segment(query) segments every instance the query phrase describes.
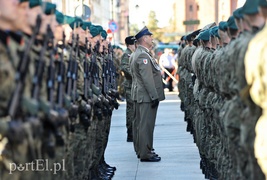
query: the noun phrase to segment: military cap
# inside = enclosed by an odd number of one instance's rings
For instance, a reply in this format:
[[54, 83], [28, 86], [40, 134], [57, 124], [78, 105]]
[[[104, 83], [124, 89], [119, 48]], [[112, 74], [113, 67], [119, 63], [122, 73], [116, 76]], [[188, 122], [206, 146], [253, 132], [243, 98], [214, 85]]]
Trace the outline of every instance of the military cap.
[[75, 17], [67, 16], [69, 15], [64, 15], [64, 23], [62, 24], [69, 24], [69, 25], [75, 21]]
[[56, 10], [56, 4], [55, 4], [48, 2], [43, 2], [42, 6], [44, 7], [44, 13], [47, 15], [55, 14]]
[[230, 16], [227, 21], [227, 24], [228, 28], [236, 30], [238, 30], [238, 27], [236, 25], [235, 20], [233, 16]]
[[195, 38], [194, 40], [199, 40], [200, 32]]
[[29, 7], [32, 8], [37, 6], [41, 6], [42, 4], [42, 0], [29, 0]]
[[184, 36], [183, 35], [180, 39], [181, 41], [184, 40]]
[[267, 7], [267, 1], [265, 0], [258, 0], [258, 5], [263, 7]]
[[223, 21], [222, 20], [219, 24], [219, 30], [220, 30], [224, 32], [227, 30], [227, 22]]
[[146, 26], [144, 26], [135, 36], [135, 37], [137, 40], [143, 36], [146, 35], [152, 35], [154, 34], [150, 32]]
[[88, 28], [89, 29], [91, 28], [89, 27], [93, 24], [90, 22], [83, 22], [82, 29], [85, 30]]
[[70, 24], [76, 19], [73, 17], [64, 15], [64, 14], [57, 10], [56, 10], [55, 14], [56, 16], [56, 20], [60, 25], [65, 24]]
[[193, 45], [196, 46], [198, 45], [199, 39], [196, 39], [196, 37], [193, 41]]
[[210, 34], [210, 35], [215, 37], [216, 35], [216, 31], [218, 31], [218, 26], [215, 26], [213, 27], [209, 30]]
[[100, 33], [103, 38], [106, 39], [107, 37], [107, 32], [104, 30], [103, 29]]
[[219, 33], [218, 29], [220, 28], [218, 26], [216, 31], [215, 29], [215, 34], [214, 35], [218, 38], [220, 39]]
[[213, 23], [211, 23], [207, 25], [200, 30], [200, 32], [204, 32], [204, 31], [213, 27], [217, 25], [216, 24], [214, 21]]
[[182, 40], [186, 40], [186, 36], [185, 34], [182, 38]]
[[199, 29], [191, 33], [191, 36], [194, 37], [195, 37], [200, 33], [201, 29]]
[[189, 34], [185, 36], [186, 40], [188, 41], [192, 41], [192, 37], [191, 34]]
[[83, 23], [83, 20], [81, 18], [77, 17], [75, 17], [75, 20], [69, 24], [72, 29], [76, 28], [75, 27], [75, 26], [78, 27], [82, 27]]
[[205, 41], [209, 41], [210, 39], [210, 34], [209, 29], [208, 29], [204, 31], [199, 34], [199, 39]]
[[103, 30], [103, 27], [99, 25], [96, 25], [94, 26], [98, 29], [99, 33]]
[[90, 34], [94, 37], [100, 34], [99, 30], [98, 29], [95, 25], [91, 25], [90, 28]]
[[136, 40], [134, 36], [129, 36], [125, 38], [125, 44], [129, 45], [133, 45], [135, 43], [135, 39]]
[[246, 0], [246, 1], [243, 7], [242, 6], [242, 10], [243, 14], [250, 15], [251, 15], [259, 13], [258, 6], [258, 1], [256, 0]]
[[233, 14], [234, 18], [239, 19], [243, 19], [242, 7], [237, 9], [233, 12]]
[[64, 17], [63, 13], [62, 13], [57, 10], [56, 11], [55, 13], [56, 17], [56, 21], [60, 24], [64, 24], [65, 22], [64, 21]]

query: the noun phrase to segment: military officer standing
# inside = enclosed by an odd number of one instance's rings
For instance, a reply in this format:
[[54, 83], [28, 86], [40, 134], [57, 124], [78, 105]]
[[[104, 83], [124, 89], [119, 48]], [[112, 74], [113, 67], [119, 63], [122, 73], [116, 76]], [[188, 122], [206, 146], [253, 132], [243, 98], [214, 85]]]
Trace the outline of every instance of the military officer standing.
[[165, 99], [162, 80], [159, 66], [154, 58], [149, 54], [149, 50], [153, 47], [153, 40], [152, 33], [145, 27], [135, 35], [138, 43], [138, 46], [135, 53], [134, 53], [132, 65], [133, 65], [133, 73], [136, 78], [136, 86], [137, 104], [139, 112], [140, 117], [139, 130], [138, 128], [139, 139], [140, 157], [141, 161], [152, 162], [157, 162], [162, 159], [153, 151], [153, 136], [156, 117], [159, 102]]
[[126, 100], [127, 105], [126, 106], [126, 118], [127, 136], [127, 142], [133, 142], [132, 124], [133, 120], [133, 101], [131, 98], [131, 92], [132, 80], [132, 76], [130, 72], [130, 68], [129, 59], [133, 51], [134, 53], [135, 49], [135, 37], [133, 36], [129, 36], [125, 38], [125, 43], [127, 47], [127, 48], [124, 53], [121, 60], [121, 69], [124, 73], [125, 76], [124, 83], [123, 83]]

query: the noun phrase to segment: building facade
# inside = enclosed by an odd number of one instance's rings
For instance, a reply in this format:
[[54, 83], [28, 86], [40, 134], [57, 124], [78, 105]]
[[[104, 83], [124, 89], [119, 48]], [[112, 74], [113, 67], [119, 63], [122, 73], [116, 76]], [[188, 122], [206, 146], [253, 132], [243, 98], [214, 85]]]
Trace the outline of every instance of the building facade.
[[176, 11], [174, 14], [178, 12], [179, 14], [177, 17], [177, 26], [178, 26], [177, 30], [178, 30], [177, 34], [185, 34], [201, 28], [208, 24], [215, 22], [217, 24], [221, 21], [226, 21], [235, 9], [242, 6], [244, 4], [244, 0], [178, 0], [174, 3], [176, 4]]
[[72, 16], [82, 16], [85, 10], [83, 4], [90, 8], [85, 11], [87, 12], [86, 21], [90, 21], [94, 24], [101, 25], [105, 30], [109, 30], [109, 22], [115, 21], [118, 26], [116, 31], [112, 35], [112, 42], [115, 43], [124, 42], [125, 37], [129, 35], [129, 0], [49, 0], [47, 1], [57, 4], [57, 9], [67, 15]]

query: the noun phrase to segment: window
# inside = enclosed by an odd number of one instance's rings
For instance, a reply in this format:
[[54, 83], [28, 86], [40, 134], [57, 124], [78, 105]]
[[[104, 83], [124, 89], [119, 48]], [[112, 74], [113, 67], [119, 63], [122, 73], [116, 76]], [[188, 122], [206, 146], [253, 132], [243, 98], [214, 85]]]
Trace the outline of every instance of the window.
[[192, 12], [193, 10], [193, 5], [190, 5], [189, 7], [189, 11]]

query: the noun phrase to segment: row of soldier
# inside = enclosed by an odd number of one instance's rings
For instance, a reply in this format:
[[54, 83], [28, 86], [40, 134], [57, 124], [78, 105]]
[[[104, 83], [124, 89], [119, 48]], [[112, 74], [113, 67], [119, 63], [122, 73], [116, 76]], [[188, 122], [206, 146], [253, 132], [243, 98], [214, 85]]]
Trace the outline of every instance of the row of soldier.
[[[264, 70], [258, 62], [258, 70], [254, 63], [258, 61], [264, 64], [264, 55], [261, 53], [261, 60], [259, 54], [264, 51], [265, 44], [260, 44], [262, 49], [256, 54], [254, 53], [260, 38], [266, 39], [264, 32], [266, 28], [265, 21], [267, 17], [266, 15], [267, 1], [263, 0], [256, 1], [252, 0], [246, 0], [245, 5], [234, 11], [233, 15], [226, 22], [222, 21], [217, 25], [214, 23], [208, 25], [203, 28], [185, 36], [181, 39], [186, 41], [185, 48], [180, 48], [178, 62], [179, 67], [178, 72], [180, 79], [178, 86], [179, 90], [179, 96], [181, 100], [181, 108], [185, 113], [185, 120], [187, 123], [187, 129], [193, 136], [194, 141], [198, 148], [201, 159], [200, 166], [207, 179], [266, 179], [266, 141], [263, 134], [263, 126], [261, 129], [261, 136], [257, 136], [260, 140], [255, 144], [256, 134], [255, 128], [258, 120], [262, 114], [262, 109], [264, 102], [264, 94], [266, 81], [258, 77], [264, 78]], [[254, 82], [257, 84], [252, 92], [251, 89]], [[255, 54], [259, 59], [255, 60]], [[252, 77], [253, 73], [258, 75]]]
[[0, 90], [0, 132], [1, 136], [0, 147], [0, 180], [11, 179], [15, 180], [24, 179], [111, 179], [116, 168], [108, 165], [105, 161], [104, 155], [108, 140], [112, 111], [118, 108], [117, 98], [116, 69], [113, 63], [113, 50], [107, 38], [107, 33], [101, 26], [86, 22], [79, 18], [67, 16], [58, 11], [55, 4], [38, 0], [14, 0], [8, 1], [0, 0]]

